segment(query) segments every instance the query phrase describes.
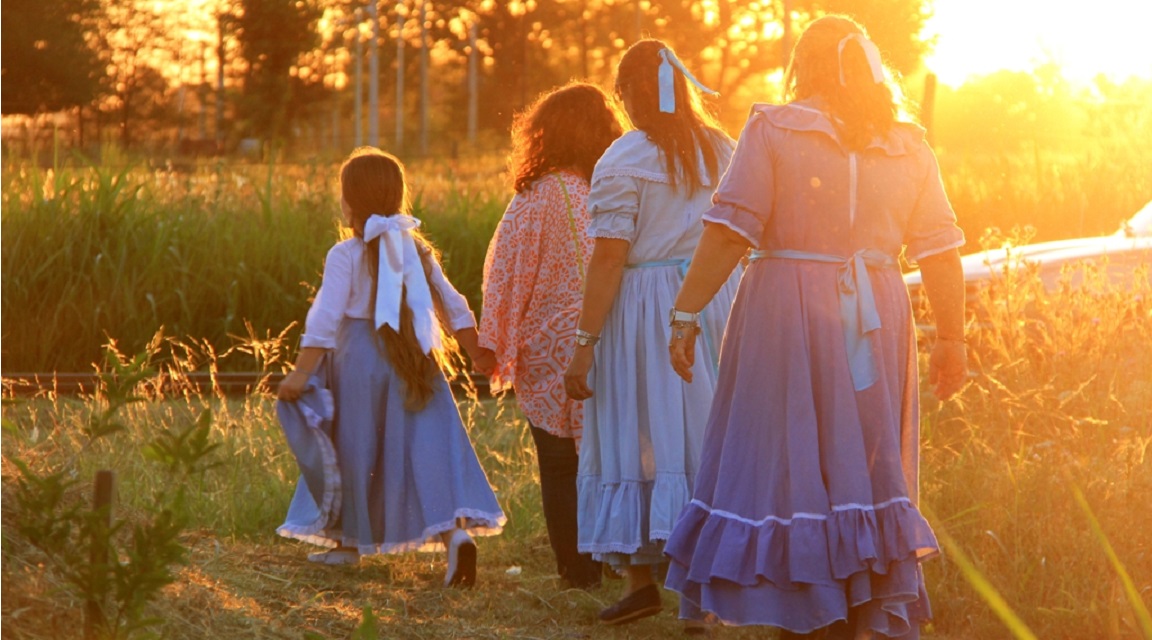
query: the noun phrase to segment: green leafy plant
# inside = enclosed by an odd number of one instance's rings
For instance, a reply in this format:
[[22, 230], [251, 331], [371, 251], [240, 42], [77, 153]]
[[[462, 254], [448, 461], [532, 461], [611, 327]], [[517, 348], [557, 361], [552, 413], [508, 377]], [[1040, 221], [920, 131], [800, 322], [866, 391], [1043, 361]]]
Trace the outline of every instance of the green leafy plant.
[[[130, 638], [161, 620], [146, 617], [147, 606], [165, 586], [175, 581], [174, 567], [187, 562], [187, 550], [179, 539], [189, 521], [186, 491], [217, 463], [212, 457], [219, 444], [211, 441], [212, 414], [205, 409], [193, 424], [170, 431], [161, 431], [140, 449], [144, 457], [156, 463], [166, 480], [155, 485], [144, 514], [117, 518], [113, 504], [88, 505], [75, 459], [55, 468], [42, 457], [31, 462], [13, 453], [5, 456], [17, 471], [11, 494], [14, 508], [5, 511], [5, 528], [42, 553], [44, 561], [87, 606], [86, 627], [89, 636], [104, 638]], [[82, 451], [127, 429], [117, 416], [124, 407], [145, 400], [134, 392], [140, 383], [154, 375], [147, 353], [123, 360], [111, 345], [107, 348], [106, 369], [99, 374], [99, 408], [93, 411], [81, 429], [84, 440]], [[8, 423], [4, 430], [15, 432]]]

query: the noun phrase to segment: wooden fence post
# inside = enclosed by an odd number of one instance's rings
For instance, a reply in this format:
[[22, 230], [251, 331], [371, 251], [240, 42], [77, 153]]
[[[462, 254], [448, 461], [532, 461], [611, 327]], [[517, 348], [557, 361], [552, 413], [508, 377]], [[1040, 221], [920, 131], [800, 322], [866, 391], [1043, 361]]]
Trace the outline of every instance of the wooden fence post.
[[934, 141], [934, 119], [935, 103], [937, 84], [937, 76], [933, 73], [928, 73], [925, 78], [924, 83], [924, 95], [921, 104], [921, 123], [926, 130], [926, 140], [931, 145]]
[[91, 571], [84, 623], [84, 640], [96, 640], [106, 624], [103, 609], [107, 578], [107, 568], [109, 560], [109, 531], [111, 527], [112, 506], [114, 485], [114, 473], [109, 470], [96, 471], [93, 499], [93, 513], [100, 512], [94, 520], [90, 548], [89, 571]]

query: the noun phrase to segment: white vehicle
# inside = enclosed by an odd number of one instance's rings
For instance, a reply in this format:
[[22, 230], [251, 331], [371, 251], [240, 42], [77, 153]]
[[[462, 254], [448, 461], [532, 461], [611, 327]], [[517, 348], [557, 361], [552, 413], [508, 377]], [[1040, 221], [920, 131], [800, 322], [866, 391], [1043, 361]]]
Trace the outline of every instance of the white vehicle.
[[[1112, 235], [1069, 239], [981, 251], [961, 256], [970, 310], [981, 289], [996, 286], [1023, 269], [1036, 272], [1048, 291], [1055, 291], [1066, 276], [1071, 287], [1083, 286], [1086, 269], [1102, 269], [1110, 286], [1127, 289], [1152, 286], [1152, 202], [1149, 202]], [[918, 318], [923, 307], [921, 299], [922, 274], [917, 270], [904, 275]]]

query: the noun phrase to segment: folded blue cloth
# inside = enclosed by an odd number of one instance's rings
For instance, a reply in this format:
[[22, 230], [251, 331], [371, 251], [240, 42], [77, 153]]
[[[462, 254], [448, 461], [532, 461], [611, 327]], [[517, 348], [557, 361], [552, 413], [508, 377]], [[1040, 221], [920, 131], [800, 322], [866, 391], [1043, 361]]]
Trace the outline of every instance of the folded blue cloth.
[[[309, 381], [305, 391], [297, 401], [278, 401], [276, 408], [280, 424], [301, 471], [302, 486], [306, 486], [314, 502], [315, 512], [307, 514], [293, 514], [289, 519], [297, 523], [297, 534], [309, 534], [321, 532], [339, 518], [341, 503], [341, 477], [332, 440], [334, 405], [332, 393], [325, 386], [321, 376], [313, 376]], [[299, 525], [302, 520], [311, 524]]]

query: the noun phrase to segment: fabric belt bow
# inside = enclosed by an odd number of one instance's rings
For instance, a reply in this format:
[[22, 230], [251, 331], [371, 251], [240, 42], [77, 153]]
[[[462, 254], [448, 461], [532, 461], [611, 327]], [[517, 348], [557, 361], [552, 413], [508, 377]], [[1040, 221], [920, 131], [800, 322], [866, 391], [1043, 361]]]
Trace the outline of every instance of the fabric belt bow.
[[862, 249], [847, 257], [794, 250], [759, 250], [752, 252], [751, 259], [773, 258], [833, 263], [840, 264], [837, 272], [841, 322], [843, 329], [849, 367], [855, 390], [861, 391], [873, 385], [878, 380], [878, 373], [871, 347], [870, 333], [882, 327], [867, 267], [871, 266], [881, 268], [895, 268], [899, 265], [894, 258], [876, 249]]

